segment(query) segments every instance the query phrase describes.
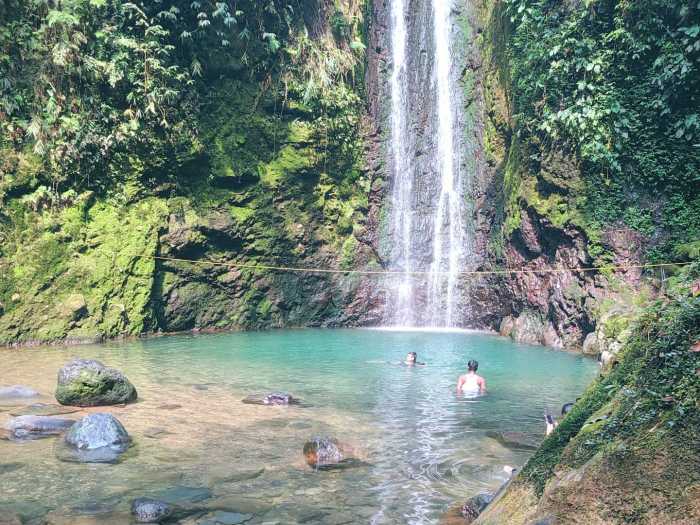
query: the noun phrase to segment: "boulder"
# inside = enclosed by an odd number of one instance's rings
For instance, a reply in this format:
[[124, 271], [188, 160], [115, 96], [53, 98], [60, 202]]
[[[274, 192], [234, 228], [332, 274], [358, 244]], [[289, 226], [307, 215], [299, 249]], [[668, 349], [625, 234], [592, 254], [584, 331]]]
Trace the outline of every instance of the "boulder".
[[303, 448], [303, 453], [307, 464], [313, 468], [318, 469], [326, 468], [340, 464], [345, 458], [336, 439], [328, 437], [318, 437], [306, 442]]
[[95, 360], [75, 359], [63, 366], [59, 372], [56, 393], [56, 398], [60, 404], [78, 406], [96, 406], [120, 404], [134, 401], [137, 397], [136, 389], [123, 373], [115, 369], [107, 367], [100, 362]]
[[503, 318], [501, 322], [499, 327], [499, 331], [500, 335], [506, 337], [510, 337], [515, 327], [515, 320], [512, 316], [508, 316]]
[[482, 492], [468, 499], [461, 507], [461, 514], [465, 519], [467, 524], [472, 523], [493, 499], [495, 494], [487, 492]]
[[582, 350], [584, 354], [591, 355], [599, 355], [599, 346], [597, 334], [594, 332], [590, 332], [586, 337], [583, 343]]
[[169, 504], [155, 499], [147, 498], [137, 498], [132, 502], [131, 509], [131, 513], [137, 523], [158, 523], [163, 520], [168, 518], [172, 514], [173, 510]]
[[47, 416], [22, 415], [11, 419], [6, 426], [11, 438], [18, 439], [35, 439], [60, 434], [73, 426], [76, 420]]
[[94, 463], [109, 463], [116, 462], [119, 456], [127, 450], [130, 444], [131, 440], [127, 432], [121, 423], [109, 413], [96, 413], [86, 416], [74, 425], [66, 435], [65, 440], [68, 449], [69, 455], [60, 459], [71, 461]]
[[38, 392], [28, 387], [21, 385], [14, 385], [10, 386], [0, 387], [0, 400], [24, 399], [39, 396]]

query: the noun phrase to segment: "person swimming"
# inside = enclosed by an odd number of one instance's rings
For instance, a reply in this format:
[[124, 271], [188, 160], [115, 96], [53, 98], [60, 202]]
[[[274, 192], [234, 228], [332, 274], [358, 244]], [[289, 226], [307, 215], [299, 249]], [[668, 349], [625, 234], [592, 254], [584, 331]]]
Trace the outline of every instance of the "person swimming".
[[406, 356], [406, 357], [403, 363], [404, 364], [408, 366], [425, 366], [425, 363], [419, 362], [417, 362], [417, 353], [415, 352], [409, 352]]
[[486, 383], [483, 377], [476, 374], [479, 365], [476, 360], [470, 360], [467, 364], [467, 373], [459, 377], [457, 385], [457, 392], [460, 393], [473, 396], [486, 393]]

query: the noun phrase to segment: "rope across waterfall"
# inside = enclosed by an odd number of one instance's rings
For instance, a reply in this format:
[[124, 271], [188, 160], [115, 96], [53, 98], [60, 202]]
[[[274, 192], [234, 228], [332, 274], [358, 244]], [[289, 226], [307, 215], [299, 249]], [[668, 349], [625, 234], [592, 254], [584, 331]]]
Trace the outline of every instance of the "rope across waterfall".
[[[225, 261], [212, 261], [180, 258], [143, 254], [130, 254], [131, 257], [147, 258], [164, 261], [181, 262], [197, 265], [220, 266], [236, 269], [243, 269], [285, 272], [333, 274], [378, 276], [405, 276], [407, 272], [398, 270], [358, 270], [312, 267], [300, 267], [253, 263], [241, 263]], [[524, 274], [573, 273], [612, 271], [622, 271], [634, 269], [653, 269], [681, 267], [692, 263], [684, 260], [683, 262], [673, 262], [638, 264], [594, 266], [588, 267], [560, 267], [540, 269], [503, 269], [481, 270], [462, 270], [455, 272], [455, 276], [478, 276]], [[437, 272], [425, 271], [410, 271], [409, 275], [430, 276]], [[442, 275], [447, 272], [438, 272]]]

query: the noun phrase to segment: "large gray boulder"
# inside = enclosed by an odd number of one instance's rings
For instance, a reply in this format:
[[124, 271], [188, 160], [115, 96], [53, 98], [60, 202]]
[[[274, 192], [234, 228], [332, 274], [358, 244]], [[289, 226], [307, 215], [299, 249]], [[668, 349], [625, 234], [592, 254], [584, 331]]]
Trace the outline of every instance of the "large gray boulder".
[[58, 382], [56, 392], [56, 398], [60, 404], [76, 406], [97, 406], [121, 404], [134, 401], [137, 397], [136, 389], [123, 373], [113, 368], [107, 367], [97, 360], [74, 359], [61, 368], [58, 375]]
[[11, 437], [15, 439], [35, 439], [59, 434], [70, 428], [75, 422], [75, 420], [48, 416], [23, 415], [10, 419], [6, 427]]
[[121, 454], [128, 450], [131, 440], [127, 432], [121, 423], [109, 413], [95, 413], [84, 417], [72, 427], [65, 437], [68, 455], [61, 458], [70, 461], [97, 463], [109, 463], [116, 462]]

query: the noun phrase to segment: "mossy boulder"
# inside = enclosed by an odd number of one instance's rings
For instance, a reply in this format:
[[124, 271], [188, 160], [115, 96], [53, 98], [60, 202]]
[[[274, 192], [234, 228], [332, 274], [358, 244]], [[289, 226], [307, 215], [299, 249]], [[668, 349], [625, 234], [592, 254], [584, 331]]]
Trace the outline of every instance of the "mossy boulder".
[[107, 367], [97, 360], [74, 359], [61, 368], [58, 375], [58, 382], [55, 397], [61, 405], [84, 406], [99, 406], [120, 404], [134, 401], [137, 397], [136, 389], [123, 373], [115, 369]]

